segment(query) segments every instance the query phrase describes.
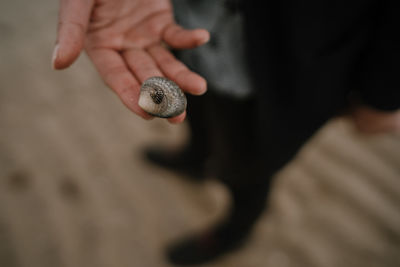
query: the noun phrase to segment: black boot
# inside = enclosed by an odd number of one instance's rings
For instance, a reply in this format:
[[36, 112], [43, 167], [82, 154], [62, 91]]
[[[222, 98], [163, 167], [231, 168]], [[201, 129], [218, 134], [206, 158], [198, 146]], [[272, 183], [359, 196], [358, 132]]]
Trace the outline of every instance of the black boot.
[[248, 237], [255, 223], [265, 210], [265, 205], [269, 190], [269, 180], [265, 179], [264, 183], [256, 183], [249, 185], [240, 185], [226, 184], [232, 196], [232, 201], [231, 206], [227, 215], [223, 221], [208, 230], [201, 233], [190, 236], [171, 245], [167, 250], [167, 255], [170, 262], [179, 265], [188, 265], [199, 264], [214, 260], [225, 254], [241, 247]]
[[220, 257], [241, 247], [248, 236], [250, 228], [237, 231], [234, 231], [230, 224], [222, 224], [221, 225], [201, 233], [195, 234], [172, 244], [167, 250], [167, 257], [170, 263], [178, 265], [192, 265], [201, 264], [212, 261]]

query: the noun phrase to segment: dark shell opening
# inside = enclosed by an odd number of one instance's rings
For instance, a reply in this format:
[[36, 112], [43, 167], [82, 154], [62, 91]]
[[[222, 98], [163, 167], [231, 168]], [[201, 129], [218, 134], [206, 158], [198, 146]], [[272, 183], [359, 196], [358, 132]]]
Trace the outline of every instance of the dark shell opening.
[[164, 97], [164, 93], [163, 90], [162, 90], [158, 88], [154, 88], [154, 91], [151, 92], [150, 95], [152, 99], [155, 104], [159, 104], [163, 101]]

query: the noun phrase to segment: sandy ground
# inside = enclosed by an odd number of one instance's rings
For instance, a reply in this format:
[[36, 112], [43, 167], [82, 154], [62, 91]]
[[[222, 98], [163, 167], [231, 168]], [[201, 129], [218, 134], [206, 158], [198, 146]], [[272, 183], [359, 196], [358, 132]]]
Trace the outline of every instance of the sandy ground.
[[[192, 184], [176, 174], [150, 165], [141, 158], [142, 148], [149, 144], [159, 143], [177, 146], [186, 139], [186, 125], [173, 126], [161, 120], [144, 121], [131, 114], [102, 83], [84, 54], [72, 68], [62, 72], [53, 71], [49, 65], [55, 37], [57, 1], [44, 0], [32, 1], [14, 0], [0, 2], [0, 267], [122, 267], [129, 266], [148, 267], [169, 266], [162, 253], [166, 244], [192, 230], [201, 228], [220, 217], [229, 200], [224, 188], [213, 179], [203, 184]], [[400, 266], [400, 135], [363, 136], [356, 132], [350, 122], [344, 119], [335, 119], [325, 126], [304, 148], [293, 162], [278, 174], [269, 212], [259, 221], [248, 243], [240, 251], [230, 254], [207, 266], [281, 267], [292, 266], [322, 267], [339, 266]]]

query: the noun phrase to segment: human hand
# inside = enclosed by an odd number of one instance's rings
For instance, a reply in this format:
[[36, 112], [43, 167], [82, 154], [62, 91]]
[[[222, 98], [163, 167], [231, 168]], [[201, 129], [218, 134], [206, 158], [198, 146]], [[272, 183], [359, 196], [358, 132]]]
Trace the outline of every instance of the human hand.
[[370, 134], [389, 133], [393, 132], [400, 133], [400, 110], [392, 112], [382, 111], [365, 106], [357, 106], [352, 110], [351, 116], [358, 130], [359, 130], [363, 133]]
[[[64, 69], [71, 65], [77, 58], [83, 48], [84, 48], [106, 84], [116, 93], [124, 104], [133, 112], [146, 119], [152, 118], [138, 106], [138, 101], [141, 82], [152, 76], [164, 76], [176, 82], [185, 92], [196, 95], [203, 94], [206, 90], [206, 82], [202, 77], [188, 69], [182, 62], [178, 61], [166, 47], [166, 45], [176, 49], [187, 49], [202, 45], [209, 40], [209, 34], [205, 29], [186, 30], [175, 23], [171, 4], [169, 0], [60, 0], [58, 31], [56, 45], [53, 55], [53, 68], [58, 69]], [[185, 113], [168, 120], [175, 123], [183, 121], [185, 117]]]

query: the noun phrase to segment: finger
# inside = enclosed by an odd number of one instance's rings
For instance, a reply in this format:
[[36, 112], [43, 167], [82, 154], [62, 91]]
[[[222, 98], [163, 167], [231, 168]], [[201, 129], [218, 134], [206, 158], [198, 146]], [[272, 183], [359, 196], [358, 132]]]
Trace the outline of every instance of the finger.
[[67, 67], [73, 63], [77, 59], [83, 47], [86, 32], [89, 21], [91, 11], [93, 4], [93, 0], [61, 0], [60, 3], [58, 28], [58, 32], [56, 44], [53, 54], [52, 63], [54, 69], [62, 69]]
[[139, 107], [138, 102], [140, 91], [140, 84], [129, 71], [123, 59], [119, 53], [113, 50], [107, 49], [89, 49], [87, 52], [104, 81], [119, 97], [124, 104], [132, 111], [143, 118], [148, 119], [153, 118]]
[[184, 49], [193, 48], [201, 45], [205, 43], [210, 39], [210, 35], [208, 31], [204, 29], [187, 30], [183, 28], [175, 23], [173, 23], [168, 26], [164, 32], [163, 36], [163, 40], [169, 45], [174, 48], [179, 49]]
[[139, 80], [142, 83], [147, 79], [153, 76], [164, 76], [154, 60], [148, 53], [147, 51], [140, 49], [131, 49], [124, 52], [123, 55], [130, 69]]
[[174, 124], [178, 124], [183, 122], [186, 116], [186, 111], [183, 111], [185, 112], [175, 117], [171, 118], [168, 119], [169, 122]]
[[[125, 59], [128, 65], [131, 70], [139, 80], [142, 83], [147, 79], [154, 76], [164, 76], [162, 72], [159, 69], [156, 63], [153, 58], [149, 55], [147, 51], [140, 49], [130, 49], [123, 53]], [[186, 114], [186, 110], [185, 112], [173, 118], [168, 119], [169, 122], [175, 124], [180, 123], [184, 121]]]
[[160, 45], [155, 45], [148, 49], [149, 53], [154, 59], [157, 64], [165, 75], [172, 80], [173, 80], [185, 91], [191, 94], [198, 95], [205, 93], [207, 89], [207, 85], [205, 79], [199, 75], [191, 71], [181, 62], [174, 57], [172, 53], [162, 46]]

